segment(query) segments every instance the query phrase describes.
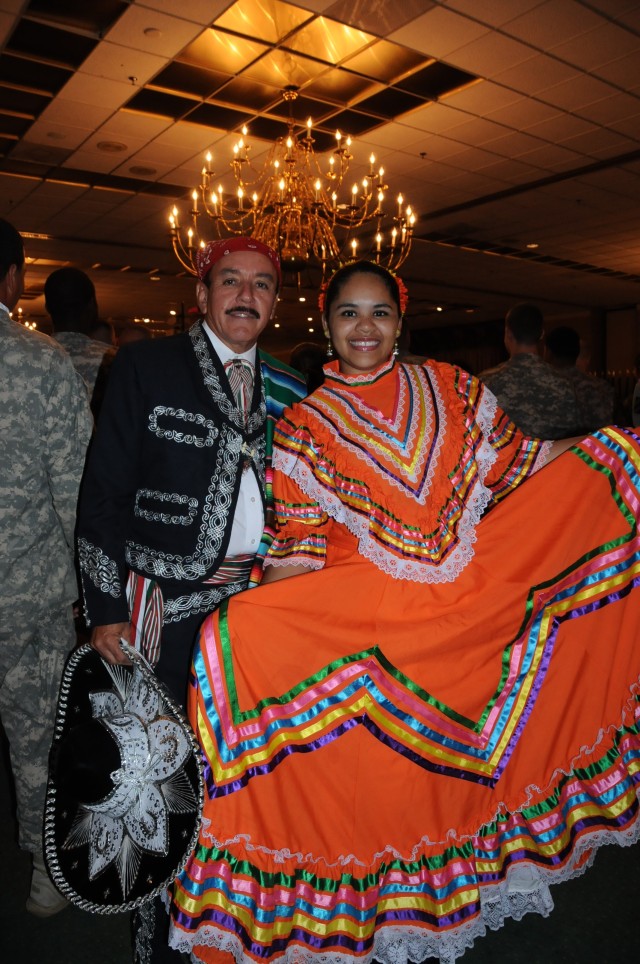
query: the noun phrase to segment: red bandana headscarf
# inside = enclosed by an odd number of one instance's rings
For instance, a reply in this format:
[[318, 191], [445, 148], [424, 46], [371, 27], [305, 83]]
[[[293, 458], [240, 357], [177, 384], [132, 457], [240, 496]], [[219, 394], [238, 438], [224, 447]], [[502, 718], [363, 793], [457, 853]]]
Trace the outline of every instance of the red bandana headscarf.
[[211, 268], [225, 256], [238, 251], [252, 251], [266, 256], [272, 262], [276, 272], [279, 287], [282, 283], [282, 277], [280, 259], [277, 253], [271, 248], [259, 240], [247, 237], [232, 237], [232, 238], [213, 241], [206, 244], [204, 248], [199, 248], [196, 254], [196, 266], [198, 278], [204, 282]]

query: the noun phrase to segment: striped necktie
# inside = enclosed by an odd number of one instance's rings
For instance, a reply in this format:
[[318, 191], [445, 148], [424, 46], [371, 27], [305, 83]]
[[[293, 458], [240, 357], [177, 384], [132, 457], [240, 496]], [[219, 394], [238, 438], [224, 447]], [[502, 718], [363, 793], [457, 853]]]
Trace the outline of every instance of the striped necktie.
[[226, 362], [224, 367], [238, 408], [244, 413], [246, 418], [250, 410], [253, 390], [254, 374], [253, 366], [244, 359], [234, 358]]

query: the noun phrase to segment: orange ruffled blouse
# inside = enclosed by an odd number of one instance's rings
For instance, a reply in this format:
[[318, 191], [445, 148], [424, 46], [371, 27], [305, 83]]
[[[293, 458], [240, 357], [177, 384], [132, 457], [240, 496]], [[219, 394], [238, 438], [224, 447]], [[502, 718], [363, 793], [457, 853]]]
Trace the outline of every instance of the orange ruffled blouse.
[[[392, 359], [373, 372], [355, 376], [341, 375], [336, 361], [325, 366], [326, 383], [311, 396], [287, 411], [277, 426], [274, 443], [274, 495], [279, 532], [270, 550], [266, 565], [294, 563], [320, 569], [326, 560], [327, 540], [333, 522], [342, 523], [358, 540], [359, 552], [381, 570], [397, 578], [423, 582], [453, 581], [472, 558], [477, 525], [483, 513], [546, 463], [550, 443], [524, 436], [497, 405], [495, 397], [478, 379], [456, 367], [431, 361], [421, 365], [401, 364]], [[354, 475], [354, 463], [362, 469]]]

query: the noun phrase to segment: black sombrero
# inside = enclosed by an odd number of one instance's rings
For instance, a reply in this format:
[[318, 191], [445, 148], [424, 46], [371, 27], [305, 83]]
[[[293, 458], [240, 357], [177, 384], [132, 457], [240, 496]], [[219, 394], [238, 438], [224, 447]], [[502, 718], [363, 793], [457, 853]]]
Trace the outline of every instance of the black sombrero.
[[203, 787], [200, 752], [194, 736], [182, 714], [141, 655], [123, 643], [123, 649], [133, 665], [108, 665], [88, 643], [71, 653], [62, 677], [51, 756], [45, 811], [44, 850], [50, 877], [63, 895], [84, 910], [103, 913], [132, 910], [161, 892], [183, 868], [197, 840], [203, 801]]

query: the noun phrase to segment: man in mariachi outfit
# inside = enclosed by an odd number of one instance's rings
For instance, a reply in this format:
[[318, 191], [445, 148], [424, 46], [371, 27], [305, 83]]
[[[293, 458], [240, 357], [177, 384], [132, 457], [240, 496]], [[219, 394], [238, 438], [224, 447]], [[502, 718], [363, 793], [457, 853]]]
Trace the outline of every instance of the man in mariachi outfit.
[[144, 652], [176, 699], [184, 706], [192, 645], [200, 622], [225, 598], [247, 587], [253, 564], [257, 571], [269, 541], [270, 471], [272, 430], [283, 409], [307, 393], [299, 374], [256, 348], [257, 339], [273, 315], [282, 274], [277, 253], [257, 240], [239, 237], [210, 243], [197, 254], [197, 302], [203, 317], [186, 334], [124, 346], [116, 357], [86, 471], [79, 511], [78, 548], [87, 622], [92, 629], [91, 643], [108, 662], [126, 662], [118, 643], [122, 636]]
[[[178, 702], [184, 707], [192, 646], [200, 623], [222, 600], [260, 579], [261, 562], [270, 542], [271, 478], [271, 448], [274, 425], [284, 408], [307, 394], [302, 379], [295, 371], [256, 348], [257, 338], [273, 316], [282, 272], [277, 254], [263, 243], [244, 237], [208, 243], [197, 255], [197, 302], [203, 317], [188, 332], [170, 338], [134, 343], [120, 349], [114, 362], [82, 488], [78, 528], [78, 549], [86, 618], [94, 648], [110, 663], [127, 662], [120, 648], [121, 636], [143, 652]], [[135, 960], [143, 964], [179, 960], [181, 956], [167, 947], [168, 920], [158, 900], [141, 908], [134, 920]]]

